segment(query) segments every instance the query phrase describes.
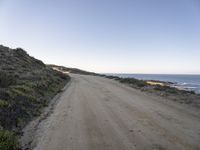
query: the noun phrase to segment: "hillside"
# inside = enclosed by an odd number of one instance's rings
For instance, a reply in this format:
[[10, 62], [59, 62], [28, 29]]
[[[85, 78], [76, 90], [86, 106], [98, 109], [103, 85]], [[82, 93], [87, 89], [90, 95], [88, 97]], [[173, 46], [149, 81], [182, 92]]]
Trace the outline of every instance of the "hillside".
[[52, 98], [54, 96], [62, 89], [69, 80], [69, 76], [62, 73], [54, 70], [47, 66], [41, 61], [34, 58], [28, 55], [27, 52], [20, 48], [15, 49], [11, 49], [7, 47], [0, 45], [0, 115], [0, 149], [8, 150], [13, 149], [17, 149], [17, 141], [15, 135], [21, 134], [21, 129], [34, 117], [39, 115], [43, 107], [47, 106], [47, 105]]
[[95, 75], [99, 76], [101, 75], [93, 72], [86, 71], [79, 69], [75, 68], [71, 68], [67, 67], [54, 65], [51, 64], [49, 65], [48, 66], [55, 70], [59, 70], [59, 71], [72, 73], [76, 74], [89, 75]]

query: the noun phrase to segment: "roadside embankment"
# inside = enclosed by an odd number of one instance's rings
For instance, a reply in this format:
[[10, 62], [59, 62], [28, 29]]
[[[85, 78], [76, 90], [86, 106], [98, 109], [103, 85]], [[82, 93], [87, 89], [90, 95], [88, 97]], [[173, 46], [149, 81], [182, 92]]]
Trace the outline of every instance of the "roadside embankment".
[[28, 55], [27, 52], [20, 48], [15, 49], [11, 49], [7, 47], [0, 46], [0, 150], [16, 150], [20, 148], [17, 138], [22, 134], [22, 128], [30, 121], [35, 117], [40, 115], [44, 107], [48, 106], [50, 101], [66, 84], [71, 78], [67, 75], [54, 70], [47, 66], [41, 61], [34, 58]]

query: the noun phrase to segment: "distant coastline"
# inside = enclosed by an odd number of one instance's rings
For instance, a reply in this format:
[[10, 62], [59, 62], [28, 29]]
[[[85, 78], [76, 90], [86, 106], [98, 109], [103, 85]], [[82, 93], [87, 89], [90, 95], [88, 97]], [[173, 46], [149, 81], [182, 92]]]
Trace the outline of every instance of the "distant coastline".
[[198, 94], [200, 94], [200, 75], [193, 74], [195, 75], [189, 74], [191, 75], [183, 74], [127, 74], [109, 73], [105, 74], [108, 75], [112, 75], [117, 76], [123, 78], [134, 78], [147, 81], [151, 80], [164, 82], [171, 83], [169, 84], [172, 88], [173, 87], [183, 90], [193, 91]]

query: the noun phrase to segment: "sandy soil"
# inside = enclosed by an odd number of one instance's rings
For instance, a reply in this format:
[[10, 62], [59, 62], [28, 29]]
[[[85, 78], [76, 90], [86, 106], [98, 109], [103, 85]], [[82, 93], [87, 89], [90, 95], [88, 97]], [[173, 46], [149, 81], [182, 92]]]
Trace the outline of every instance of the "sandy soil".
[[52, 113], [47, 119], [41, 122], [34, 137], [35, 142], [35, 150], [167, 150], [200, 150], [200, 117], [197, 110], [195, 110], [184, 105], [179, 104], [157, 97], [144, 93], [112, 80], [100, 77], [79, 75], [71, 74], [72, 78], [70, 86], [66, 89], [60, 97], [59, 100]]

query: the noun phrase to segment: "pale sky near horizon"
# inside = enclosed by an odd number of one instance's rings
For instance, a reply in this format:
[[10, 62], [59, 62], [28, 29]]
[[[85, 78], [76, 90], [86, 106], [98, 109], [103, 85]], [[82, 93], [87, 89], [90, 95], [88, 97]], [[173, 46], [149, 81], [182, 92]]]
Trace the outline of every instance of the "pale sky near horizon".
[[90, 71], [105, 73], [150, 73], [173, 74], [200, 74], [200, 0], [31, 0], [0, 0], [0, 44], [13, 48], [20, 47], [26, 50], [30, 55], [42, 60], [43, 62], [71, 67], [74, 67]]

